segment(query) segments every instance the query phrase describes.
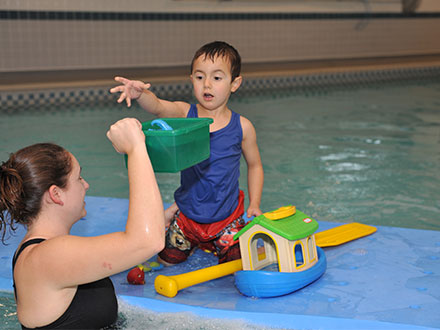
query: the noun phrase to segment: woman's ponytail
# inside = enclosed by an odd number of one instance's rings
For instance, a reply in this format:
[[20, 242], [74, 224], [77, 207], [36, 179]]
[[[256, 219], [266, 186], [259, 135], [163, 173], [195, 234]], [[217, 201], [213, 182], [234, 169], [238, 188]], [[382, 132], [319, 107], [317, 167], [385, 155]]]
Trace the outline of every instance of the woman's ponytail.
[[44, 193], [53, 185], [63, 188], [67, 185], [67, 179], [72, 167], [71, 156], [65, 149], [55, 144], [49, 143], [42, 143], [29, 146], [22, 149], [11, 155], [9, 159], [0, 165], [0, 232], [4, 243], [6, 228], [9, 225], [12, 231], [16, 230], [15, 223], [29, 225], [32, 221], [39, 214], [41, 207]]

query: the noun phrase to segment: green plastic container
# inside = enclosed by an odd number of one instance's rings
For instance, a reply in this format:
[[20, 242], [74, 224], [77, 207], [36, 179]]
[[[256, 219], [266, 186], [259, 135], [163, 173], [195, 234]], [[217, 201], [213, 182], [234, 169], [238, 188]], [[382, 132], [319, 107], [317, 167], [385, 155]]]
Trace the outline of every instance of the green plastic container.
[[210, 118], [159, 118], [171, 127], [173, 130], [161, 130], [157, 125], [152, 125], [152, 121], [142, 123], [142, 128], [146, 138], [146, 142], [147, 150], [155, 172], [168, 172], [172, 173], [181, 171], [198, 163], [209, 158], [210, 154], [210, 146], [209, 125], [214, 121]]

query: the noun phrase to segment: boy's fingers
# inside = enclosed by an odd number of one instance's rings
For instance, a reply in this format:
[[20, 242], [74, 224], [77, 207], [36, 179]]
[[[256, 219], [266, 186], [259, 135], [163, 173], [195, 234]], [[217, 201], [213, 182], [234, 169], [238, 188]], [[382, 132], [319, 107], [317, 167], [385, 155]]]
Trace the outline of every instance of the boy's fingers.
[[114, 80], [120, 82], [124, 84], [128, 82], [129, 80], [125, 78], [118, 76], [114, 78]]
[[124, 88], [123, 86], [117, 86], [115, 87], [110, 89], [110, 92], [113, 93], [119, 92], [123, 92]]
[[118, 100], [116, 101], [119, 103], [120, 103], [126, 98], [126, 94], [125, 93], [121, 93], [121, 94]]

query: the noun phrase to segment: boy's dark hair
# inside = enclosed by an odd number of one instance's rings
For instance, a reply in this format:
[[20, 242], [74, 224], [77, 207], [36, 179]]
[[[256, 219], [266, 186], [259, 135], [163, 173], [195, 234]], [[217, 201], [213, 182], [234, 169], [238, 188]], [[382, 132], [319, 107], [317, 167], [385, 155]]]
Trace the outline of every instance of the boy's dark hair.
[[241, 58], [237, 50], [232, 46], [225, 42], [221, 41], [214, 41], [203, 46], [198, 50], [196, 52], [191, 63], [191, 75], [193, 70], [193, 66], [196, 59], [204, 55], [204, 59], [208, 58], [214, 61], [214, 57], [223, 57], [227, 59], [230, 63], [231, 67], [232, 82], [240, 75], [241, 67]]

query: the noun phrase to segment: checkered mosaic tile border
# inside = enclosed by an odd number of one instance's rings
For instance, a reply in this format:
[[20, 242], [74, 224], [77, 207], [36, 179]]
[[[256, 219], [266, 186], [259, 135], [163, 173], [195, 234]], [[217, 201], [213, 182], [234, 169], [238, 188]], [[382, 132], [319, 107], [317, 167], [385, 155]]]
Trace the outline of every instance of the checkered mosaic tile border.
[[[440, 78], [440, 66], [427, 67], [405, 68], [381, 70], [372, 70], [349, 72], [321, 73], [292, 76], [278, 76], [263, 78], [246, 78], [239, 91], [239, 95], [257, 95], [261, 92], [273, 90], [300, 90], [309, 89], [313, 90], [341, 86], [351, 87], [371, 84], [430, 78]], [[18, 110], [54, 108], [58, 108], [81, 105], [116, 105], [117, 96], [109, 92], [110, 86], [103, 86], [99, 87], [73, 88], [43, 90], [13, 91], [15, 92], [0, 91], [0, 113], [12, 113]], [[160, 97], [171, 100], [192, 100], [192, 86], [190, 82], [180, 83], [157, 84], [150, 89]]]

